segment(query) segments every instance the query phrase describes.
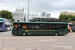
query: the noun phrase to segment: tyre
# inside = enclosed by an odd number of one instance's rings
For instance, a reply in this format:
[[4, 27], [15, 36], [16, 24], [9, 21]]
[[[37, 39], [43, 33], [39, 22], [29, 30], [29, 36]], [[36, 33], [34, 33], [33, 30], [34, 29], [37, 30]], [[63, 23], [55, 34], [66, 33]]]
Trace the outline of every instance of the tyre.
[[54, 35], [57, 36], [60, 34], [57, 32], [56, 31]]
[[24, 31], [22, 35], [25, 36], [28, 34], [25, 32]]

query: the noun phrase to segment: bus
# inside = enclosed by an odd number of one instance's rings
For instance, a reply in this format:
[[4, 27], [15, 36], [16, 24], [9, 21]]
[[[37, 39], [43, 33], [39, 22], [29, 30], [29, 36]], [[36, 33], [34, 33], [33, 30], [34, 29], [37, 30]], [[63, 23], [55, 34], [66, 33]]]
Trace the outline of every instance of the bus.
[[11, 25], [9, 20], [4, 18], [0, 18], [0, 31], [7, 31], [11, 30], [10, 24]]
[[13, 26], [12, 22], [13, 23], [11, 19], [8, 19], [10, 23], [11, 31], [12, 29], [12, 24]]
[[68, 34], [68, 24], [65, 22], [14, 22], [13, 24], [12, 35], [55, 35], [55, 36]]

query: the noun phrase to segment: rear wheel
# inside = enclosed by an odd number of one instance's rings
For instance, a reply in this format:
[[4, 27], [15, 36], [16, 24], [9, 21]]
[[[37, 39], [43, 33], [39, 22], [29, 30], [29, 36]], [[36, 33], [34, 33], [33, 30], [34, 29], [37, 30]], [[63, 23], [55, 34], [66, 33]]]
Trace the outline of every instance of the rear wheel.
[[60, 34], [57, 32], [55, 32], [55, 36], [58, 36]]
[[25, 32], [24, 31], [22, 35], [25, 36], [28, 34]]

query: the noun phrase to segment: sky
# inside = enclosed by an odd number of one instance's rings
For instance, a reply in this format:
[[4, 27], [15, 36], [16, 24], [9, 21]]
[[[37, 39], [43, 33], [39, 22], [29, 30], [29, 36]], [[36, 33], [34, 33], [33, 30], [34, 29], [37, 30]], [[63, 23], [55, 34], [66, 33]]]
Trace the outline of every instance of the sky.
[[[45, 12], [50, 13], [52, 18], [58, 18], [60, 14], [60, 12], [64, 11], [75, 12], [75, 0], [29, 0], [29, 9], [30, 11], [28, 12], [32, 13], [36, 13]], [[27, 13], [27, 11], [28, 7], [27, 9], [28, 4], [28, 0], [0, 0], [0, 11], [3, 10], [7, 10], [13, 12], [17, 9], [22, 9], [24, 6], [24, 12]]]

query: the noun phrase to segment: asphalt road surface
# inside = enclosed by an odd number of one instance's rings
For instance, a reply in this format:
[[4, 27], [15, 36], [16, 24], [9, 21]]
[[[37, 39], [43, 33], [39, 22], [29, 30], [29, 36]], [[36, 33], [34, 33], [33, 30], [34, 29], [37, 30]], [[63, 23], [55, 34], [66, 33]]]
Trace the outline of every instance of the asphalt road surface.
[[11, 31], [6, 31], [8, 32], [0, 32], [0, 50], [75, 50], [75, 32], [72, 32], [67, 35], [63, 36], [13, 36], [11, 33]]

